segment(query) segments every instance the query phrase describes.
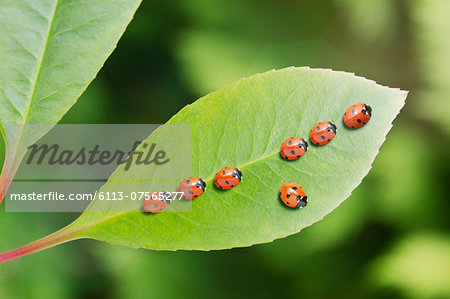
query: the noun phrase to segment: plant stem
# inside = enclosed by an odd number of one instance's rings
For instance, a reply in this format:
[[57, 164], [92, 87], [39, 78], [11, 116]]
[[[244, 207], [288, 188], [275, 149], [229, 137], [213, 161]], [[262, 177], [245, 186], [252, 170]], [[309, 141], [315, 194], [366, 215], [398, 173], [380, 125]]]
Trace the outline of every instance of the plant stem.
[[67, 230], [68, 227], [65, 228], [50, 235], [41, 239], [28, 244], [22, 247], [13, 250], [8, 252], [0, 253], [0, 263], [6, 262], [17, 258], [37, 252], [69, 241], [82, 238], [83, 237], [76, 236], [77, 231], [73, 231]]
[[0, 204], [1, 204], [8, 189], [11, 182], [11, 181], [6, 179], [6, 177], [3, 172], [0, 177]]
[[12, 157], [7, 153], [6, 152], [3, 168], [0, 177], [0, 204], [1, 204], [5, 196], [7, 191], [10, 186], [14, 176], [17, 171], [22, 158], [21, 156], [17, 161], [14, 157]]

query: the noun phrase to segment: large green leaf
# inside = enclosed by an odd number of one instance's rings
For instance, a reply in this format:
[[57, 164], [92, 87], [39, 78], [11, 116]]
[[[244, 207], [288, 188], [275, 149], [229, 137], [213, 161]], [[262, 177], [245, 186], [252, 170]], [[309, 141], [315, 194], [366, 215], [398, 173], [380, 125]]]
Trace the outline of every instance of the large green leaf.
[[[208, 186], [206, 193], [193, 202], [192, 213], [162, 213], [150, 216], [137, 212], [123, 212], [89, 213], [100, 201], [94, 201], [86, 213], [68, 227], [34, 244], [34, 251], [75, 238], [91, 238], [125, 246], [167, 250], [183, 249], [202, 250], [223, 249], [267, 242], [295, 233], [321, 219], [347, 198], [368, 172], [374, 159], [406, 97], [406, 92], [381, 86], [372, 81], [347, 73], [305, 68], [290, 68], [256, 75], [239, 81], [207, 96], [184, 108], [167, 123], [172, 124], [192, 124], [193, 158], [192, 169], [193, 175], [204, 178]], [[312, 126], [321, 120], [331, 120], [338, 126], [337, 135], [329, 145], [319, 147], [311, 145], [306, 155], [297, 161], [284, 161], [279, 154], [279, 147], [286, 138], [293, 136], [307, 137]], [[300, 210], [292, 210], [283, 206], [278, 199], [278, 189], [286, 181], [299, 182], [305, 189], [309, 199], [308, 206]], [[358, 102], [365, 102], [373, 107], [373, 117], [367, 125], [359, 129], [344, 128], [342, 117], [347, 107]], [[243, 171], [243, 181], [235, 188], [225, 192], [213, 187], [213, 179], [216, 171], [225, 166], [237, 166]], [[101, 191], [117, 190], [117, 181], [125, 191], [137, 191], [143, 182], [130, 182], [141, 177], [134, 170], [126, 172], [120, 166]], [[147, 141], [152, 143], [163, 131], [165, 126], [151, 134]]]
[[[0, 0], [0, 128], [6, 142], [6, 157], [1, 178], [0, 195], [0, 203], [23, 155], [26, 145], [25, 138], [30, 141], [37, 139], [60, 120], [94, 78], [106, 59], [114, 49], [118, 40], [127, 26], [139, 4], [140, 0], [23, 0]], [[22, 124], [49, 124], [36, 131], [32, 131]]]

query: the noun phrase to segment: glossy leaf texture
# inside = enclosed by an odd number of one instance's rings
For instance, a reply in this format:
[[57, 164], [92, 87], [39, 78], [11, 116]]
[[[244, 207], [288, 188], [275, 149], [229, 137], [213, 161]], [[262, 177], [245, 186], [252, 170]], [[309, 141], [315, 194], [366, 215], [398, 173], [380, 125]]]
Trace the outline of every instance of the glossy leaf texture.
[[[192, 203], [192, 213], [162, 213], [150, 216], [140, 212], [98, 213], [89, 211], [96, 207], [98, 201], [94, 201], [85, 213], [75, 222], [55, 235], [64, 241], [79, 238], [90, 238], [130, 247], [163, 250], [212, 250], [246, 246], [267, 242], [293, 234], [321, 219], [342, 203], [360, 183], [369, 170], [407, 96], [407, 92], [378, 85], [372, 81], [347, 73], [321, 69], [290, 68], [254, 75], [208, 95], [183, 109], [170, 120], [168, 124], [192, 124], [192, 175], [202, 177], [207, 183], [206, 192]], [[318, 147], [311, 144], [305, 156], [295, 161], [286, 161], [280, 157], [279, 147], [286, 138], [296, 136], [307, 138], [313, 125], [326, 119], [337, 124], [337, 136], [327, 145]], [[280, 186], [286, 182], [296, 182], [303, 186], [309, 199], [308, 206], [299, 210], [289, 209], [281, 204], [278, 196]], [[368, 103], [373, 110], [372, 118], [367, 125], [359, 129], [350, 129], [343, 126], [343, 112], [351, 105], [360, 102]], [[224, 166], [236, 166], [243, 172], [243, 181], [236, 187], [226, 192], [212, 186], [215, 173]], [[142, 182], [134, 183], [141, 175], [131, 170], [127, 172], [120, 166], [100, 191], [114, 191], [120, 181], [124, 192], [135, 191]], [[145, 141], [150, 143], [157, 139], [162, 130], [158, 129]], [[58, 240], [49, 242], [57, 245]]]
[[[0, 0], [0, 128], [6, 144], [6, 156], [1, 179], [1, 200], [17, 168], [26, 147], [40, 137], [62, 118], [94, 78], [106, 59], [112, 52], [139, 4], [140, 0], [7, 0]], [[49, 124], [36, 131], [20, 125], [27, 124]]]

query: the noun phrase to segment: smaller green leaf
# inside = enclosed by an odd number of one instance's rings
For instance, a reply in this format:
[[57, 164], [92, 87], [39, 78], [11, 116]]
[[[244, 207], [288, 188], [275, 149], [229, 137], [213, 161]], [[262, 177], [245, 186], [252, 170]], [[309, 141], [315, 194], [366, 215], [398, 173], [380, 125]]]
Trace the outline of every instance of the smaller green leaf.
[[[113, 50], [141, 1], [139, 0], [109, 0], [87, 1], [65, 0], [0, 0], [0, 130], [3, 134], [6, 146], [6, 154], [4, 166], [0, 180], [0, 203], [15, 173], [27, 146], [45, 134], [53, 125], [57, 123], [76, 101], [95, 76]], [[34, 132], [26, 124], [49, 124]]]

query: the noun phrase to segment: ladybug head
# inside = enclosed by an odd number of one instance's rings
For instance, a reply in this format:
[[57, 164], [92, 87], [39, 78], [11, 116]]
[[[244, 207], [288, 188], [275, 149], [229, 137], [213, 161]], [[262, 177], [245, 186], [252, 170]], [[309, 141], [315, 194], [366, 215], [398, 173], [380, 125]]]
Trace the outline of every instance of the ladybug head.
[[372, 113], [372, 109], [371, 106], [364, 104], [364, 105], [363, 113], [367, 113], [371, 118]]
[[200, 178], [198, 183], [197, 184], [204, 192], [206, 188], [206, 184], [204, 180]]
[[337, 128], [335, 124], [330, 121], [329, 122], [329, 127], [336, 135]]
[[169, 202], [169, 204], [172, 200], [172, 196], [170, 192], [164, 191], [163, 190], [164, 201]]
[[302, 197], [299, 201], [298, 199], [298, 202], [296, 208], [302, 208], [306, 206], [308, 202], [307, 199], [308, 199], [307, 196]]
[[240, 181], [242, 178], [242, 171], [240, 169], [236, 168], [235, 167], [235, 171]]
[[301, 139], [300, 144], [304, 149], [306, 152], [308, 149], [308, 144], [306, 140], [302, 138]]

